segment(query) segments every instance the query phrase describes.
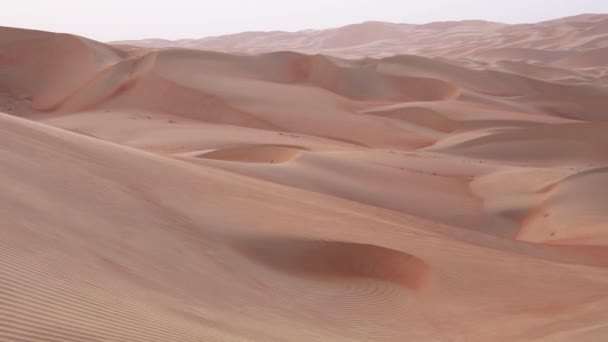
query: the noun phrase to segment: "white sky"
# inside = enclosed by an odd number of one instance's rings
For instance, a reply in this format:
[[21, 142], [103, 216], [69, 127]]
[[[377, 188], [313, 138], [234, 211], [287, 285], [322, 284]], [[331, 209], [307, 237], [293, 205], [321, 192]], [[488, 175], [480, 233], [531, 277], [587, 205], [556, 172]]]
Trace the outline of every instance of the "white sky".
[[608, 13], [608, 0], [296, 0], [165, 0], [5, 0], [0, 9], [0, 26], [6, 26], [72, 33], [103, 41], [149, 38], [164, 38], [168, 39], [193, 38], [255, 30], [283, 30], [292, 31], [311, 28], [316, 29], [335, 27], [372, 20], [408, 23], [422, 23], [447, 20], [480, 19], [512, 23], [533, 22], [584, 13]]

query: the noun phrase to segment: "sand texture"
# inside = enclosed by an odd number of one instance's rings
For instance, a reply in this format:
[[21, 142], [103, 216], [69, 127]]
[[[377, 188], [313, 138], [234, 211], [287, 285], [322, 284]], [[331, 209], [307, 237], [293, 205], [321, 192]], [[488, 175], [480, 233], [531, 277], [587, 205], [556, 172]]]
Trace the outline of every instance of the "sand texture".
[[149, 40], [106, 44], [71, 35], [0, 27], [0, 341], [23, 342], [108, 341], [405, 342], [608, 342], [608, 15], [584, 15], [534, 24], [512, 25], [475, 21], [406, 25], [372, 22], [321, 31], [246, 33], [221, 37], [177, 41]]

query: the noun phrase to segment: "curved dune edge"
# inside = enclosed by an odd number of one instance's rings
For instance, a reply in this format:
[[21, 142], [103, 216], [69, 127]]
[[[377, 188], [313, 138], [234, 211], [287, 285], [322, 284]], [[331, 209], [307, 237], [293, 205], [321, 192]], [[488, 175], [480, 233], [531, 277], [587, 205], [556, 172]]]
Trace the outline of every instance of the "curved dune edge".
[[438, 111], [429, 108], [418, 106], [386, 106], [388, 107], [377, 108], [363, 112], [366, 114], [389, 118], [399, 120], [418, 126], [440, 132], [448, 133], [453, 131], [458, 127], [456, 122], [447, 118], [439, 113]]
[[93, 109], [97, 106], [117, 95], [122, 91], [135, 84], [142, 77], [152, 69], [156, 58], [156, 52], [150, 52], [137, 56], [122, 60], [97, 73], [94, 78], [87, 82], [74, 93], [69, 95], [59, 103], [54, 109], [67, 112], [75, 112], [88, 109]]
[[540, 244], [591, 246], [605, 246], [608, 240], [605, 228], [608, 209], [604, 188], [608, 177], [608, 167], [600, 167], [572, 173], [571, 169], [527, 169], [497, 172], [479, 178], [470, 184], [472, 192], [483, 200], [486, 212], [494, 218], [493, 234], [501, 233], [517, 240]]
[[608, 180], [608, 167], [601, 167], [574, 173], [564, 178], [547, 189], [541, 205], [530, 211], [523, 221], [517, 239], [526, 241], [564, 245], [604, 246], [608, 240], [605, 227], [605, 221], [608, 216], [608, 207], [606, 199], [605, 185]]
[[460, 94], [460, 88], [453, 84], [440, 79], [425, 77], [414, 77], [403, 75], [397, 76], [383, 73], [378, 69], [379, 61], [375, 61], [371, 63], [349, 60], [323, 55], [308, 56], [300, 55], [297, 61], [293, 61], [293, 56], [289, 56], [293, 76], [297, 75], [294, 80], [312, 85], [353, 100], [390, 100], [413, 101], [439, 101], [457, 98]]
[[232, 147], [233, 148], [218, 149], [195, 156], [198, 158], [236, 162], [249, 163], [267, 163], [271, 164], [280, 163], [285, 163], [299, 158], [303, 153], [305, 149], [301, 147], [282, 145], [250, 145], [252, 146]]
[[303, 240], [284, 238], [271, 238], [263, 239], [255, 238], [237, 244], [236, 249], [245, 256], [266, 266], [280, 271], [304, 277], [330, 281], [339, 278], [365, 278], [392, 283], [415, 292], [423, 291], [428, 287], [431, 273], [431, 266], [423, 260], [411, 254], [374, 245], [335, 241]]
[[467, 132], [463, 135], [464, 140], [457, 140], [453, 143], [438, 143], [427, 150], [431, 151], [477, 158], [481, 158], [514, 162], [522, 162], [538, 164], [544, 162], [553, 165], [561, 162], [574, 161], [597, 162], [606, 160], [604, 147], [607, 141], [604, 131], [607, 126], [603, 123], [574, 123], [570, 124], [537, 126], [511, 130], [499, 131], [478, 136], [473, 135], [469, 137]]
[[485, 212], [493, 218], [492, 233], [502, 235], [522, 241], [533, 242], [545, 242], [531, 240], [521, 234], [522, 230], [526, 229], [530, 217], [537, 212], [544, 211], [544, 201], [570, 172], [566, 170], [555, 170], [522, 168], [495, 172], [479, 177], [470, 183], [471, 192], [483, 201]]

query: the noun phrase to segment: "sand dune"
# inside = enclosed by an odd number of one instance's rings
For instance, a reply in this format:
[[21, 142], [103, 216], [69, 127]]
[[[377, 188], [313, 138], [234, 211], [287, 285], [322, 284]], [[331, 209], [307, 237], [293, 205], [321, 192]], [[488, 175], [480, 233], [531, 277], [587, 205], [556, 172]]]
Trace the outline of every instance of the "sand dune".
[[0, 35], [0, 44], [4, 63], [12, 66], [6, 76], [2, 78], [2, 87], [9, 90], [14, 97], [33, 99], [32, 108], [40, 110], [53, 110], [59, 107], [69, 95], [76, 91], [91, 78], [95, 77], [100, 70], [115, 63], [121, 59], [118, 51], [110, 46], [95, 42], [79, 37], [68, 35], [59, 35], [43, 32], [2, 28]]
[[[297, 32], [248, 32], [230, 35], [197, 39], [184, 39], [176, 41], [151, 40], [116, 42], [122, 44], [164, 48], [173, 47], [243, 53], [260, 53], [276, 51], [296, 51], [308, 53], [319, 53], [345, 57], [361, 57], [366, 56], [383, 57], [395, 55], [414, 54], [452, 59], [459, 58], [472, 58], [487, 62], [486, 57], [510, 60], [523, 60], [533, 62], [549, 62], [568, 54], [606, 47], [608, 40], [607, 30], [608, 18], [605, 14], [589, 14], [532, 24], [509, 25], [478, 20], [443, 22], [416, 25], [376, 22], [368, 22], [337, 28], [322, 30], [309, 30]], [[483, 56], [486, 52], [491, 55]]]
[[557, 50], [546, 50], [527, 48], [493, 48], [495, 49], [483, 50], [476, 53], [476, 57], [482, 59], [491, 61], [496, 60], [517, 61], [534, 62], [548, 64], [568, 57], [573, 54], [572, 52], [567, 50], [563, 51]]
[[583, 52], [564, 58], [560, 59], [556, 64], [564, 67], [583, 68], [608, 67], [608, 48], [601, 48]]
[[607, 239], [605, 230], [606, 210], [602, 193], [608, 179], [608, 169], [604, 168], [592, 169], [574, 173], [553, 186], [541, 204], [543, 214], [529, 217], [519, 234], [520, 238], [532, 241], [548, 241], [552, 243], [567, 244], [605, 245]]
[[538, 126], [488, 134], [453, 144], [444, 144], [438, 149], [452, 153], [466, 155], [471, 157], [523, 163], [527, 165], [542, 165], [565, 166], [573, 164], [600, 164], [606, 162], [606, 145], [608, 138], [604, 133], [607, 125], [600, 123], [574, 123], [570, 124], [543, 126]]
[[456, 127], [456, 123], [448, 118], [442, 116], [439, 112], [427, 107], [419, 107], [407, 105], [392, 105], [390, 106], [374, 108], [364, 112], [367, 114], [391, 118], [403, 121], [407, 123], [431, 130], [431, 131], [446, 132], [452, 132]]
[[228, 36], [172, 41], [155, 39], [105, 44], [70, 35], [0, 27], [0, 293], [0, 341], [457, 341], [510, 341], [595, 342], [608, 339], [608, 204], [607, 71], [603, 56], [608, 45], [607, 15], [584, 15], [534, 24], [510, 25], [474, 20], [413, 25], [370, 22], [327, 30], [294, 32], [247, 32]]

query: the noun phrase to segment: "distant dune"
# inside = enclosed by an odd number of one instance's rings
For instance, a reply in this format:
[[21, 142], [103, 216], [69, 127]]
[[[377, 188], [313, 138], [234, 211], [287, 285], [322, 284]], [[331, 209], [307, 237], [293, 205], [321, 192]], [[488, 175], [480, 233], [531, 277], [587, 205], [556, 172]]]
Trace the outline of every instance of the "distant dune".
[[369, 22], [334, 29], [293, 32], [248, 32], [226, 36], [174, 41], [152, 39], [106, 44], [72, 35], [0, 27], [0, 341], [283, 341], [591, 342], [608, 341], [608, 58], [608, 15], [583, 15], [533, 24], [510, 25], [476, 20], [415, 25]]

